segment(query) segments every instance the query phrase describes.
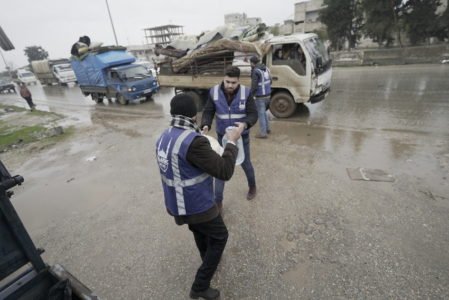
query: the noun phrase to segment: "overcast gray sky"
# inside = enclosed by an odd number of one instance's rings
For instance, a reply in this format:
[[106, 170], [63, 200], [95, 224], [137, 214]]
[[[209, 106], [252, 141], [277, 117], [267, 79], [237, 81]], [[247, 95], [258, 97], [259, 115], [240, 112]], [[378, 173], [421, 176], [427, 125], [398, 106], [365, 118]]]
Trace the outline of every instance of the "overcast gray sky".
[[[8, 63], [12, 63], [14, 68], [28, 64], [23, 49], [27, 46], [36, 45], [41, 46], [49, 52], [50, 58], [69, 57], [71, 45], [82, 35], [89, 35], [93, 41], [100, 41], [107, 45], [114, 44], [114, 39], [107, 12], [105, 0], [78, 0], [74, 1], [60, 0], [1, 0], [0, 25], [17, 49], [3, 53]], [[224, 24], [224, 14], [231, 13], [246, 13], [248, 17], [260, 17], [268, 25], [272, 25], [294, 17], [294, 3], [303, 1], [299, 0], [267, 0], [253, 1], [231, 0], [186, 0], [182, 1], [168, 0], [151, 1], [139, 0], [108, 0], [118, 39], [120, 45], [140, 44], [144, 42], [143, 28], [169, 24], [183, 25], [185, 34], [198, 34], [205, 30], [209, 30]], [[0, 60], [0, 72], [5, 69], [4, 63]]]

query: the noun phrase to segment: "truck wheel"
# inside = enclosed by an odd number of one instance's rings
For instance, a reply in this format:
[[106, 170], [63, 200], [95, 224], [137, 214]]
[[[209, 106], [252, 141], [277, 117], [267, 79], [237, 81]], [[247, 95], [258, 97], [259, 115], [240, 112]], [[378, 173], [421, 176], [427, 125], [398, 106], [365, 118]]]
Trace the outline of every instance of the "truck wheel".
[[129, 100], [126, 100], [124, 96], [121, 94], [117, 94], [116, 99], [118, 100], [116, 101], [123, 105], [127, 105], [129, 104]]
[[103, 103], [103, 96], [97, 96], [96, 100], [95, 98], [96, 103]]
[[276, 117], [281, 118], [287, 118], [289, 117], [295, 112], [296, 108], [296, 104], [293, 98], [287, 93], [283, 92], [279, 92], [272, 97], [270, 103], [270, 110], [272, 114]]

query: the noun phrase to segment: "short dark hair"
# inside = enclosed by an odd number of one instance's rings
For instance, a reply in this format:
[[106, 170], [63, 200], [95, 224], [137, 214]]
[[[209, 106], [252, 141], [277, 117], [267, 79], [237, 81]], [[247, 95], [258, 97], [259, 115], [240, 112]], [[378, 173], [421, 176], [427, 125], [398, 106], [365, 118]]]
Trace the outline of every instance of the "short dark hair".
[[231, 66], [226, 69], [225, 75], [229, 77], [234, 77], [239, 78], [240, 76], [240, 70], [239, 68], [234, 66]]
[[258, 61], [260, 61], [258, 57], [254, 56], [253, 55], [250, 59], [250, 62], [256, 64], [260, 62]]

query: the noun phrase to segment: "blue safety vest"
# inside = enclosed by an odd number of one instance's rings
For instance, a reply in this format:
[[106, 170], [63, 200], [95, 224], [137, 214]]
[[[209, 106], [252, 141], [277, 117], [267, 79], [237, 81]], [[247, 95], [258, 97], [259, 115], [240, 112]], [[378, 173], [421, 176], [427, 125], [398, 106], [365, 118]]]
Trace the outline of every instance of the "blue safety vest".
[[197, 214], [206, 211], [215, 205], [213, 190], [213, 180], [211, 176], [187, 161], [186, 157], [188, 149], [194, 138], [201, 135], [192, 130], [187, 130], [173, 127], [163, 132], [156, 144], [156, 155], [160, 171], [165, 200], [166, 207], [171, 214], [175, 216], [180, 216]]
[[259, 76], [258, 75], [259, 80], [257, 89], [255, 93], [255, 97], [267, 96], [271, 95], [271, 77], [270, 73], [268, 69], [262, 70], [258, 68], [254, 68], [254, 72], [257, 72]]
[[[235, 126], [235, 122], [245, 122], [246, 118], [246, 102], [249, 96], [250, 91], [245, 85], [241, 85], [230, 105], [229, 105], [223, 92], [219, 85], [215, 85], [210, 91], [210, 98], [213, 99], [215, 105], [216, 127], [217, 134], [224, 135], [225, 131], [228, 126]], [[249, 130], [247, 129], [243, 131], [242, 135], [248, 134]]]

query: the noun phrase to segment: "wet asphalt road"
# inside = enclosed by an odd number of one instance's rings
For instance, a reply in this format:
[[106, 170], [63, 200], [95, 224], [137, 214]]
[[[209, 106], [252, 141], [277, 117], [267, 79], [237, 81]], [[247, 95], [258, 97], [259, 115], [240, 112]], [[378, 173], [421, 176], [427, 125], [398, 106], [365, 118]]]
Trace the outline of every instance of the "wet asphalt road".
[[[299, 107], [292, 119], [273, 120], [273, 132], [268, 140], [251, 139], [252, 158], [256, 173], [258, 196], [253, 202], [245, 200], [247, 189], [243, 172], [239, 167], [225, 189], [225, 220], [231, 236], [213, 283], [222, 291], [222, 299], [449, 299], [449, 237], [447, 233], [449, 222], [449, 65], [413, 65], [406, 66], [343, 68], [334, 69], [331, 95], [324, 102]], [[51, 264], [61, 263], [105, 299], [187, 299], [187, 294], [200, 260], [190, 233], [186, 227], [178, 227], [165, 212], [157, 167], [154, 158], [154, 143], [168, 122], [168, 103], [174, 91], [163, 88], [154, 101], [123, 106], [113, 103], [97, 105], [81, 95], [78, 87], [30, 87], [38, 108], [70, 115], [63, 124], [79, 128], [73, 139], [52, 149], [44, 149], [12, 166], [11, 173], [24, 175], [27, 183], [17, 188], [13, 202], [37, 245], [46, 248], [44, 259]], [[381, 168], [396, 178], [394, 183], [350, 181], [345, 168]], [[15, 96], [0, 95], [2, 103], [21, 103]], [[95, 155], [95, 161], [86, 161]]]

